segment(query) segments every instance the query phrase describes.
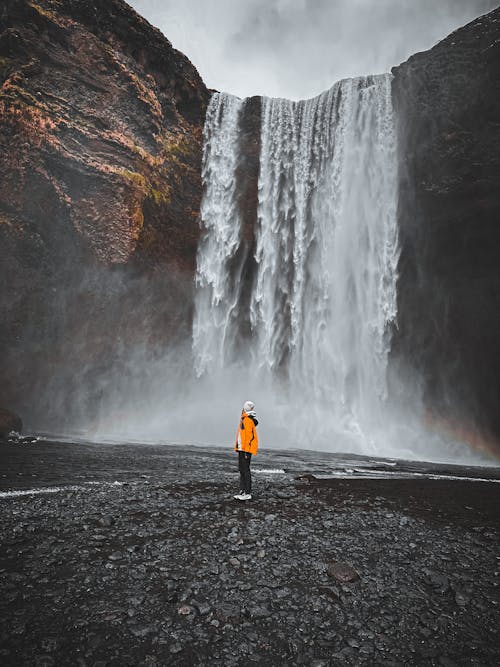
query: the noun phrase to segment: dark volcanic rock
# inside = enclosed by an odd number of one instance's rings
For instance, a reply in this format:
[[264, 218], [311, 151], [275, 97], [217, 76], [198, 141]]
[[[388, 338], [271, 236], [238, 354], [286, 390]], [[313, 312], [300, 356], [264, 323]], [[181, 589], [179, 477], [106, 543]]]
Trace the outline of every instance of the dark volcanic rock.
[[5, 0], [0, 7], [0, 238], [2, 250], [0, 257], [2, 320], [0, 327], [2, 403], [9, 404], [35, 422], [47, 422], [51, 410], [69, 418], [77, 402], [87, 416], [102, 390], [102, 378], [126, 356], [129, 346], [138, 343], [152, 346], [162, 338], [183, 337], [190, 318], [191, 288], [199, 230], [198, 218], [201, 193], [201, 148], [203, 122], [209, 94], [194, 67], [169, 41], [121, 0], [101, 2], [41, 0]]
[[328, 574], [332, 577], [338, 581], [342, 583], [350, 583], [359, 580], [359, 575], [353, 567], [347, 564], [334, 561], [328, 565]]
[[498, 344], [500, 337], [500, 278], [498, 258], [500, 254], [500, 193], [498, 183], [500, 162], [500, 8], [453, 33], [429, 51], [416, 54], [394, 70], [393, 97], [399, 120], [399, 133], [401, 185], [399, 211], [402, 252], [399, 269], [398, 330], [395, 341], [395, 356], [423, 377], [426, 404], [433, 420], [445, 418], [451, 430], [460, 431], [473, 442], [480, 444], [481, 435], [500, 437], [500, 356]]
[[[232, 449], [155, 446], [59, 444], [40, 441], [35, 449], [10, 445], [0, 448], [0, 488], [23, 489], [48, 483], [56, 488], [0, 497], [2, 544], [0, 551], [0, 655], [3, 665], [35, 665], [46, 655], [59, 667], [79, 665], [319, 665], [498, 665], [498, 631], [500, 615], [498, 602], [499, 484], [421, 478], [323, 479], [304, 484], [293, 477], [308, 468], [300, 453], [289, 458], [290, 471], [282, 475], [256, 475], [252, 505], [242, 505], [231, 497], [239, 479]], [[363, 575], [355, 584], [333, 583], [327, 571], [334, 557], [336, 574], [346, 561]], [[271, 468], [283, 464], [283, 451], [259, 454], [259, 464]], [[111, 526], [102, 527], [102, 515], [115, 517]], [[232, 552], [237, 554], [240, 566], [228, 565]]]

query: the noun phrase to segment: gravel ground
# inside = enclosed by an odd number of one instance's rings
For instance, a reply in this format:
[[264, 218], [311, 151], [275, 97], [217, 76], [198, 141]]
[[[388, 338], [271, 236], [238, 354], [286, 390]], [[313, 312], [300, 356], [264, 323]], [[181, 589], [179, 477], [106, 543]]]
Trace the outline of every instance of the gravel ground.
[[261, 455], [253, 462], [255, 499], [246, 505], [231, 498], [237, 487], [236, 462], [229, 452], [170, 447], [136, 446], [104, 447], [41, 443], [1, 447], [2, 489], [25, 490], [25, 494], [0, 496], [2, 531], [0, 558], [0, 661], [2, 665], [70, 666], [183, 665], [444, 665], [496, 665], [500, 663], [498, 635], [500, 563], [498, 525], [499, 483], [429, 480], [316, 480], [296, 463], [281, 474], [264, 472], [283, 467], [283, 458], [276, 454]]

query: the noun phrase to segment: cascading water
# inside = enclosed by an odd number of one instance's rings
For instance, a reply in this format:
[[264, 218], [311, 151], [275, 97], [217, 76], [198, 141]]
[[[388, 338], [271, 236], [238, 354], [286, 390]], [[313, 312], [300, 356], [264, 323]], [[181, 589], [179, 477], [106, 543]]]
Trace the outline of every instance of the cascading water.
[[241, 100], [233, 96], [216, 93], [212, 98], [207, 113], [204, 130], [204, 150], [202, 168], [202, 176], [205, 192], [201, 207], [201, 215], [205, 231], [199, 247], [197, 259], [197, 277], [196, 313], [193, 328], [193, 348], [195, 352], [195, 367], [198, 374], [210, 369], [224, 365], [235, 337], [234, 324], [238, 314], [239, 292], [239, 278], [231, 274], [232, 261], [240, 242], [240, 223], [235, 182], [235, 171], [237, 166], [239, 145], [238, 140], [239, 120], [242, 104]]
[[[382, 75], [341, 81], [315, 99], [297, 102], [263, 98], [262, 106], [261, 146], [255, 257], [256, 267], [248, 303], [242, 299], [242, 267], [233, 263], [241, 238], [235, 174], [239, 155], [239, 120], [242, 101], [226, 94], [213, 95], [206, 119], [203, 173], [205, 192], [201, 213], [205, 231], [198, 253], [196, 306], [193, 333], [193, 347], [198, 374], [230, 374], [237, 371], [237, 358], [253, 379], [248, 383], [274, 403], [273, 420], [287, 422], [287, 444], [335, 448], [332, 435], [342, 433], [357, 439], [359, 449], [365, 450], [383, 424], [387, 390], [387, 368], [392, 324], [395, 320], [398, 249], [396, 210], [397, 189], [394, 121], [391, 100], [391, 75]], [[238, 321], [249, 318], [251, 331], [242, 342]]]

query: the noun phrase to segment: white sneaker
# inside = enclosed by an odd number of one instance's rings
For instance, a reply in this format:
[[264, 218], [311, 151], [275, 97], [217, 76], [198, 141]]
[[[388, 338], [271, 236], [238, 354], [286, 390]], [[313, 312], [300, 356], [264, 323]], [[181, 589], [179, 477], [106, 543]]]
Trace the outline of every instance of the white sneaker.
[[239, 495], [238, 499], [242, 501], [252, 500], [252, 495], [247, 493], [243, 493]]
[[235, 498], [233, 499], [241, 500], [243, 495], [245, 495], [243, 491], [240, 491], [239, 493], [233, 496]]

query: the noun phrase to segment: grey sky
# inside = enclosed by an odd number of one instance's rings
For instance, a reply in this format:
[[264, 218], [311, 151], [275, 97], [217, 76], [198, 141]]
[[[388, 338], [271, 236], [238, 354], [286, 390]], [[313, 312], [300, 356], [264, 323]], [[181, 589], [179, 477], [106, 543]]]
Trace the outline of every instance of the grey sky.
[[295, 99], [313, 96], [328, 88], [340, 78], [387, 71], [416, 52], [427, 49], [458, 27], [497, 6], [499, 0], [129, 0], [130, 4], [143, 16], [162, 31], [177, 49], [185, 53], [197, 68], [208, 87], [232, 93], [242, 97], [258, 94]]

